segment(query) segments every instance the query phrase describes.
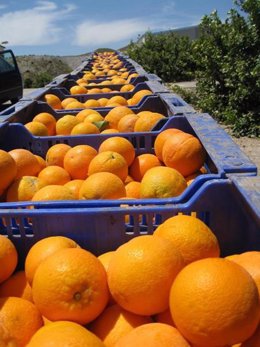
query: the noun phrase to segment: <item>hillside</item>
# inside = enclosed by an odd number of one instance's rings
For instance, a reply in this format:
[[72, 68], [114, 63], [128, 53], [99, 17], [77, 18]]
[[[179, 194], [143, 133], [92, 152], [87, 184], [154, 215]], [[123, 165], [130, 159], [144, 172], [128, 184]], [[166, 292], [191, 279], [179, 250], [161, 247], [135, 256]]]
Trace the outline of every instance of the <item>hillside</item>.
[[54, 78], [58, 75], [68, 73], [75, 69], [88, 55], [68, 56], [60, 56], [38, 55], [25, 55], [23, 56], [17, 56], [18, 65], [22, 75], [25, 88], [37, 88], [42, 87], [48, 83]]

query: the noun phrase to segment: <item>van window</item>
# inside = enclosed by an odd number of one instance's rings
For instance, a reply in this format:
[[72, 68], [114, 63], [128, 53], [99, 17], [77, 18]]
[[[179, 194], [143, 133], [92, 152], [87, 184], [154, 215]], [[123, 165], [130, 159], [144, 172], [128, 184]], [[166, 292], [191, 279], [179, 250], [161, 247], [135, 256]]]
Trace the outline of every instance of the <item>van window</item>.
[[16, 67], [15, 62], [11, 53], [9, 52], [5, 52], [0, 54], [0, 71], [1, 73], [13, 71], [17, 68]]

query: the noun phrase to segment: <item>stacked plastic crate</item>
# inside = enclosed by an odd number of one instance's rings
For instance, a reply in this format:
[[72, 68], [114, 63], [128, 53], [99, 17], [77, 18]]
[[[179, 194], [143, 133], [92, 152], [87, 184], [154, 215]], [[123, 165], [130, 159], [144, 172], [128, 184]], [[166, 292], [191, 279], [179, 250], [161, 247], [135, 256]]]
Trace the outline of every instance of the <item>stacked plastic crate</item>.
[[[124, 207], [121, 200], [93, 200], [30, 202], [0, 203], [0, 233], [7, 236], [16, 244], [22, 261], [30, 248], [37, 240], [52, 235], [62, 235], [70, 237], [76, 241], [83, 247], [97, 254], [112, 250], [128, 240], [140, 234], [152, 233], [158, 225], [168, 218], [179, 213], [189, 214], [194, 213], [211, 227], [218, 238], [222, 254], [240, 253], [247, 250], [260, 250], [260, 182], [256, 167], [245, 155], [222, 128], [207, 114], [198, 113], [180, 97], [170, 92], [156, 75], [147, 73], [141, 66], [125, 56], [118, 54], [119, 66], [116, 71], [126, 72], [126, 76], [134, 76], [127, 81], [134, 87], [131, 91], [121, 91], [124, 84], [113, 83], [113, 79], [101, 71], [86, 83], [87, 94], [70, 94], [71, 87], [79, 85], [85, 75], [93, 74], [93, 65], [97, 57], [94, 53], [91, 58], [85, 61], [69, 74], [59, 76], [43, 88], [37, 90], [0, 114], [0, 148], [7, 151], [17, 148], [24, 148], [44, 158], [49, 148], [56, 143], [66, 143], [73, 147], [80, 144], [87, 144], [97, 149], [104, 140], [112, 136], [121, 136], [127, 139], [134, 145], [136, 154], [154, 153], [154, 140], [164, 129], [177, 128], [198, 138], [206, 153], [204, 167], [207, 172], [196, 177], [183, 193], [176, 197], [152, 199], [124, 200]], [[49, 112], [57, 120], [67, 114], [76, 116], [83, 108], [55, 109], [46, 101], [46, 95], [51, 94], [62, 100], [72, 97], [82, 104], [91, 99], [98, 100], [102, 98], [109, 99], [115, 95], [121, 96], [126, 100], [132, 99], [133, 95], [142, 90], [150, 91], [138, 103], [133, 105], [129, 102], [127, 106], [136, 114], [143, 111], [159, 112], [164, 116], [150, 131], [125, 133], [73, 135], [34, 136], [23, 126], [41, 112]], [[92, 107], [105, 117], [113, 106]], [[109, 92], [88, 93], [93, 88], [110, 88]]]

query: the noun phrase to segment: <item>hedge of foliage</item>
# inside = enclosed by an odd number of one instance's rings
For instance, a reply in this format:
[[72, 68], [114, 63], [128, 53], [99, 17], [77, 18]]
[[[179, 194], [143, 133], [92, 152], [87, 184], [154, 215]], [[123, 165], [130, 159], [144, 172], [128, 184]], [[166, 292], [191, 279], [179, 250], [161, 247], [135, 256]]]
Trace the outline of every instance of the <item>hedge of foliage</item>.
[[164, 82], [196, 79], [197, 83], [195, 105], [204, 112], [208, 112], [222, 122], [232, 125], [235, 133], [239, 135], [254, 135], [259, 136], [260, 122], [260, 13], [260, 0], [234, 0], [235, 7], [228, 12], [226, 20], [221, 22], [217, 12], [204, 16], [200, 24], [200, 38], [192, 42], [186, 37], [178, 37], [169, 33], [165, 35], [153, 35], [147, 32], [145, 42], [141, 45], [131, 43], [127, 52], [129, 56], [141, 64], [146, 70], [157, 74]]

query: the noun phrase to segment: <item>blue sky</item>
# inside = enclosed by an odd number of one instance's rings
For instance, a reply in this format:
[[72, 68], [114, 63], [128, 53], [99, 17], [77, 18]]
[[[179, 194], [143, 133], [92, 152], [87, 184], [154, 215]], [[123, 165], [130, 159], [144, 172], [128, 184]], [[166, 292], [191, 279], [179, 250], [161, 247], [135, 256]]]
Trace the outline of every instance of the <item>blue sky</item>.
[[16, 55], [40, 54], [57, 55], [77, 55], [92, 51], [100, 47], [108, 47], [117, 49], [128, 44], [132, 38], [134, 41], [147, 30], [158, 31], [189, 26], [198, 24], [203, 16], [217, 10], [221, 18], [225, 19], [229, 9], [234, 7], [233, 0], [159, 0], [122, 0], [118, 1], [112, 0], [107, 1], [79, 0], [58, 1], [53, 0], [47, 1], [26, 0], [12, 1], [0, 0], [0, 42], [8, 41], [7, 48], [13, 49]]

